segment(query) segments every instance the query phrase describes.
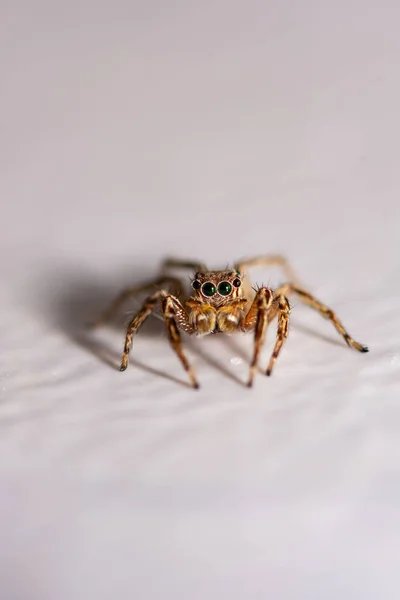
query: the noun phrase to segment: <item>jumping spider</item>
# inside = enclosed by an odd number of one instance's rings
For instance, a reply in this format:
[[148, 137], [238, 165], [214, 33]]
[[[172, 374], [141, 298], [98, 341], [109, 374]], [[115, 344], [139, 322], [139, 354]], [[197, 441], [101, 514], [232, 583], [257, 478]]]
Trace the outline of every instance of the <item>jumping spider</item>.
[[[290, 307], [287, 296], [293, 293], [331, 322], [348, 345], [361, 352], [367, 352], [368, 348], [355, 341], [348, 333], [333, 311], [295, 283], [293, 272], [284, 258], [280, 256], [266, 256], [243, 261], [237, 264], [233, 269], [209, 271], [203, 263], [180, 261], [169, 259], [164, 262], [163, 271], [169, 268], [193, 269], [194, 275], [191, 284], [193, 292], [189, 298], [180, 300], [177, 296], [185, 298], [181, 279], [167, 275], [162, 275], [154, 281], [138, 287], [127, 289], [121, 293], [95, 324], [100, 324], [108, 320], [129, 296], [155, 288], [159, 288], [146, 298], [141, 309], [130, 321], [127, 327], [125, 343], [120, 370], [126, 370], [133, 336], [157, 306], [161, 305], [162, 316], [165, 321], [170, 342], [185, 369], [194, 388], [200, 387], [183, 350], [179, 329], [189, 334], [203, 335], [220, 333], [247, 332], [254, 331], [254, 350], [249, 372], [248, 386], [252, 386], [268, 324], [277, 316], [278, 321], [275, 345], [266, 372], [270, 376], [288, 332]], [[245, 275], [246, 269], [250, 267], [276, 265], [282, 268], [289, 281], [274, 290], [263, 286], [254, 291]], [[169, 286], [175, 293], [166, 289], [165, 285]]]

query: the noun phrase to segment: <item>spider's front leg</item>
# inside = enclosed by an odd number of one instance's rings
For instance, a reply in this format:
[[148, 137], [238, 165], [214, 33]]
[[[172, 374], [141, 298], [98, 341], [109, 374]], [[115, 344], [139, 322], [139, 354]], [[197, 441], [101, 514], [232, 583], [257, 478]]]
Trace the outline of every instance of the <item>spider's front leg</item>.
[[250, 367], [250, 373], [248, 383], [248, 387], [252, 386], [255, 373], [257, 369], [259, 355], [265, 339], [266, 330], [269, 322], [278, 313], [278, 322], [277, 337], [272, 355], [266, 371], [266, 375], [270, 375], [275, 362], [278, 356], [284, 341], [288, 334], [288, 328], [290, 308], [287, 298], [283, 295], [275, 295], [271, 289], [265, 288], [260, 288], [256, 295], [244, 322], [244, 329], [248, 331], [253, 329], [255, 333], [253, 358]]
[[166, 322], [170, 342], [188, 375], [192, 385], [195, 389], [200, 387], [196, 379], [192, 368], [183, 350], [181, 338], [179, 331], [179, 328], [188, 333], [194, 333], [195, 330], [189, 321], [188, 315], [178, 299], [171, 295], [167, 295], [163, 300], [162, 309], [163, 316]]
[[277, 336], [274, 348], [266, 371], [266, 375], [270, 376], [274, 365], [277, 359], [283, 344], [288, 335], [289, 320], [290, 314], [290, 306], [288, 300], [284, 295], [280, 294], [279, 296], [276, 296], [278, 303], [277, 311], [278, 313], [278, 319]]
[[166, 324], [170, 342], [186, 371], [194, 388], [198, 388], [199, 386], [194, 375], [193, 370], [188, 361], [183, 351], [178, 327], [188, 333], [194, 333], [194, 329], [190, 322], [186, 312], [177, 298], [165, 290], [159, 290], [146, 299], [141, 310], [137, 314], [128, 324], [127, 329], [125, 343], [120, 370], [125, 371], [128, 365], [129, 354], [131, 350], [133, 337], [140, 327], [155, 308], [161, 298], [162, 301], [162, 314]]
[[127, 326], [125, 342], [123, 354], [120, 369], [120, 371], [125, 371], [127, 368], [129, 359], [129, 355], [132, 345], [133, 337], [137, 332], [149, 315], [153, 312], [162, 296], [168, 294], [168, 292], [161, 290], [157, 290], [154, 294], [148, 296], [144, 302], [142, 307], [138, 313], [131, 319]]
[[251, 387], [253, 383], [254, 375], [257, 369], [259, 355], [265, 339], [265, 336], [268, 323], [268, 313], [272, 305], [273, 299], [273, 293], [271, 289], [262, 287], [257, 292], [249, 311], [246, 316], [244, 321], [243, 328], [244, 331], [249, 331], [254, 330], [254, 347], [253, 356], [250, 367], [248, 386]]

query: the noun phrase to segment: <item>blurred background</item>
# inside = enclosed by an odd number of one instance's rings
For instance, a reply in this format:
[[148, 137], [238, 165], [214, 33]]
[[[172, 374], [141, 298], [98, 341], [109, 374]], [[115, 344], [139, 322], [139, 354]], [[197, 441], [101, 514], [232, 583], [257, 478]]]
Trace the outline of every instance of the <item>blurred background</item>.
[[[67, 599], [252, 598], [398, 598], [397, 562], [400, 544], [398, 448], [400, 371], [398, 300], [400, 296], [399, 121], [400, 85], [398, 69], [400, 8], [395, 2], [253, 1], [54, 2], [21, 0], [0, 5], [0, 141], [2, 228], [0, 239], [1, 302], [0, 501], [0, 587], [3, 600]], [[217, 269], [242, 258], [266, 253], [284, 253], [309, 289], [336, 309], [354, 337], [372, 348], [366, 357], [349, 351], [329, 325], [294, 300], [290, 338], [271, 379], [258, 376], [253, 392], [244, 389], [252, 345], [251, 335], [224, 340], [186, 340], [202, 389], [192, 393], [156, 319], [145, 326], [131, 367], [123, 376], [116, 371], [124, 337], [123, 326], [90, 333], [84, 328], [122, 287], [153, 278], [165, 256], [198, 259]], [[278, 285], [283, 276], [273, 271], [258, 273], [260, 281]], [[136, 300], [121, 315], [122, 323], [139, 306]], [[266, 364], [273, 340], [271, 335], [262, 359]]]

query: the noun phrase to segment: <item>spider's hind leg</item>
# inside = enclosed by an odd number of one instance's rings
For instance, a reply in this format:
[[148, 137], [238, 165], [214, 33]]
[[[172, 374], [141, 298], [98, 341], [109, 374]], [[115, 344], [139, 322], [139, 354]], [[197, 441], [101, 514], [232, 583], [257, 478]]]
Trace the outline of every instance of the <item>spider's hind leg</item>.
[[112, 320], [121, 308], [129, 298], [162, 286], [165, 284], [170, 284], [171, 291], [177, 295], [183, 294], [183, 286], [181, 280], [175, 277], [171, 277], [166, 275], [163, 275], [152, 281], [123, 290], [108, 307], [91, 325], [93, 327], [98, 327]]
[[197, 261], [191, 260], [184, 260], [172, 258], [167, 258], [163, 263], [163, 270], [171, 269], [172, 268], [179, 269], [183, 269], [190, 270], [196, 272], [206, 272], [207, 268], [205, 264]]
[[347, 345], [360, 352], [368, 352], [368, 347], [354, 340], [349, 334], [333, 310], [318, 300], [306, 290], [292, 283], [288, 283], [280, 287], [276, 293], [281, 293], [283, 294], [292, 293], [296, 295], [309, 306], [317, 311], [323, 318], [330, 320], [338, 332], [344, 339]]
[[294, 281], [297, 279], [295, 275], [294, 271], [285, 257], [281, 255], [266, 255], [262, 256], [254, 257], [250, 259], [245, 259], [237, 263], [235, 267], [240, 271], [245, 270], [248, 268], [257, 267], [261, 267], [276, 266], [281, 268], [289, 280]]

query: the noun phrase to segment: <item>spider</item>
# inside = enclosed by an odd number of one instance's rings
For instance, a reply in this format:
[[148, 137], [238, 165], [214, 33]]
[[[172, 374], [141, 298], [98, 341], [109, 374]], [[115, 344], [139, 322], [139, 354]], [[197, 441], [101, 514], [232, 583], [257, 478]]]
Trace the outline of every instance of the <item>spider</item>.
[[[290, 310], [288, 295], [294, 294], [311, 307], [318, 311], [321, 316], [331, 321], [335, 328], [349, 346], [361, 352], [368, 352], [368, 348], [354, 340], [347, 332], [341, 322], [333, 311], [303, 288], [297, 285], [293, 272], [285, 258], [278, 255], [253, 258], [239, 262], [233, 269], [209, 271], [203, 263], [170, 259], [164, 261], [160, 277], [144, 285], [124, 290], [93, 325], [98, 325], [108, 321], [126, 300], [130, 296], [156, 288], [145, 300], [140, 310], [128, 323], [120, 371], [126, 370], [133, 337], [150, 314], [159, 306], [166, 325], [170, 343], [187, 373], [193, 388], [199, 387], [196, 377], [182, 347], [180, 331], [193, 335], [201, 335], [240, 332], [254, 332], [254, 347], [247, 386], [251, 387], [257, 370], [259, 357], [264, 342], [268, 324], [277, 316], [277, 329], [275, 345], [265, 374], [270, 376], [288, 333]], [[253, 289], [245, 275], [246, 270], [251, 267], [272, 265], [281, 267], [289, 281], [274, 290], [264, 286]], [[170, 268], [192, 269], [194, 273], [191, 283], [192, 295], [184, 300], [183, 285], [181, 279], [164, 274]], [[174, 294], [164, 286], [170, 287]]]

